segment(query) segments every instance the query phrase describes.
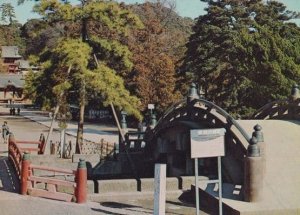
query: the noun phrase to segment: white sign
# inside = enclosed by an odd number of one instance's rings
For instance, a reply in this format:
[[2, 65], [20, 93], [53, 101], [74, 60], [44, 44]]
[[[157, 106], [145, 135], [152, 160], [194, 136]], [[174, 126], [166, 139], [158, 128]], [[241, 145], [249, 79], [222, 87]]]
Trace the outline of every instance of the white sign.
[[165, 213], [166, 192], [166, 164], [155, 164], [155, 172], [154, 191], [154, 215], [164, 215]]
[[155, 108], [154, 104], [148, 104], [148, 109], [152, 110], [153, 109]]
[[195, 158], [214, 157], [223, 156], [225, 155], [224, 142], [224, 137], [226, 130], [223, 128], [219, 129], [202, 129], [192, 130], [190, 131], [191, 137], [191, 158]]

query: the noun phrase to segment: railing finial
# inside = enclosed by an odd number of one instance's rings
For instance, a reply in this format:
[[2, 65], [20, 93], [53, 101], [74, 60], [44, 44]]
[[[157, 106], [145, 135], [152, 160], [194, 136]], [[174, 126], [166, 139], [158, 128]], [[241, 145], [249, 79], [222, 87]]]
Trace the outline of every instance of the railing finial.
[[291, 92], [291, 96], [293, 101], [298, 100], [296, 99], [300, 98], [300, 92], [298, 84], [295, 83], [292, 88]]
[[198, 92], [197, 93], [197, 88], [195, 83], [192, 83], [190, 86], [187, 97], [187, 101], [189, 102], [193, 100], [194, 99], [198, 99], [200, 98]]
[[256, 138], [258, 142], [264, 142], [264, 138], [262, 130], [262, 127], [258, 124], [254, 126], [254, 130], [255, 130], [252, 134], [252, 136]]

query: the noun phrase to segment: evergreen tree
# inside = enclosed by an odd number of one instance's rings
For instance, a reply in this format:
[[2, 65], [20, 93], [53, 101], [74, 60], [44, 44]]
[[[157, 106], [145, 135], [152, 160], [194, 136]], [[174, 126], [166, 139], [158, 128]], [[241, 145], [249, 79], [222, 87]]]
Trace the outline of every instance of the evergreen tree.
[[24, 45], [25, 45], [21, 37], [21, 24], [18, 23], [15, 19], [15, 11], [13, 6], [9, 3], [4, 3], [0, 5], [0, 46], [18, 46], [20, 54], [23, 54], [25, 48]]
[[10, 4], [12, 3], [4, 3], [0, 5], [1, 19], [2, 22], [4, 23], [13, 24], [15, 21], [16, 15], [15, 17], [15, 12], [14, 7]]
[[57, 41], [55, 50], [49, 49], [45, 49], [39, 59], [43, 64], [44, 71], [41, 78], [49, 77], [51, 79], [49, 88], [53, 89], [51, 93], [55, 95], [56, 102], [63, 103], [67, 100], [68, 92], [71, 88], [78, 92], [78, 103], [80, 107], [80, 114], [78, 126], [77, 143], [77, 150], [82, 142], [84, 115], [84, 109], [88, 98], [87, 93], [88, 89], [101, 95], [104, 105], [110, 104], [112, 101], [119, 109], [123, 109], [140, 120], [141, 116], [138, 110], [139, 100], [129, 94], [125, 88], [122, 80], [113, 69], [118, 68], [118, 64], [113, 66], [111, 59], [118, 59], [120, 65], [129, 69], [132, 65], [127, 57], [129, 54], [121, 43], [113, 40], [99, 37], [89, 30], [89, 22], [98, 22], [109, 30], [121, 35], [125, 35], [130, 27], [141, 27], [139, 20], [135, 15], [119, 6], [117, 3], [109, 1], [83, 1], [81, 6], [73, 6], [67, 2], [61, 2], [57, 0], [41, 0], [35, 6], [34, 10], [44, 17], [46, 21], [54, 25], [61, 24], [65, 26], [78, 26], [70, 31], [70, 28], [66, 27], [62, 33], [62, 39]]
[[244, 116], [248, 115], [256, 109], [271, 100], [277, 99], [287, 95], [292, 84], [300, 81], [299, 41], [300, 37], [300, 29], [294, 24], [286, 22], [298, 15], [285, 9], [287, 8], [281, 3], [274, 1], [251, 0], [247, 1], [233, 0], [222, 1], [202, 0], [208, 3], [207, 14], [199, 17], [196, 24], [193, 29], [194, 33], [190, 38], [187, 48], [188, 48], [182, 69], [188, 77], [199, 84], [205, 92], [207, 98], [215, 102], [232, 113]]

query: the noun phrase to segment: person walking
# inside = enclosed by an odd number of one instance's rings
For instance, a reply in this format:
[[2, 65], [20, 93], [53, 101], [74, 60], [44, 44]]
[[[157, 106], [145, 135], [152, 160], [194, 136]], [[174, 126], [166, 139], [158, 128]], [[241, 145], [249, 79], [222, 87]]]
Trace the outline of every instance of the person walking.
[[2, 126], [2, 135], [4, 142], [4, 144], [6, 144], [8, 139], [9, 132], [9, 128], [6, 121], [4, 121], [4, 124]]

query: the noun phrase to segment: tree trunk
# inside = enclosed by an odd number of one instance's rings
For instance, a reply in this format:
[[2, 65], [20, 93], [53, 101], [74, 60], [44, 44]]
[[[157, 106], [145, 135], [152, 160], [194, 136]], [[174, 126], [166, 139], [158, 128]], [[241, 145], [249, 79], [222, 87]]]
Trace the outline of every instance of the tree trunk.
[[[46, 144], [47, 145], [49, 139], [52, 135], [54, 123], [58, 113], [60, 106], [58, 102], [57, 105], [56, 105], [54, 113], [52, 117], [53, 117], [50, 125], [50, 129], [47, 136], [46, 141], [45, 145]], [[67, 73], [67, 77], [68, 77], [71, 71], [72, 67], [72, 66], [71, 64], [68, 68]], [[61, 92], [60, 97], [61, 98], [64, 94], [64, 92]], [[65, 82], [69, 79], [67, 78]]]
[[76, 144], [76, 149], [75, 153], [77, 154], [81, 154], [81, 148], [83, 141], [83, 133], [84, 119], [85, 101], [86, 92], [85, 91], [85, 81], [86, 80], [82, 79], [82, 84], [80, 92], [80, 111], [78, 125], [77, 135]]

